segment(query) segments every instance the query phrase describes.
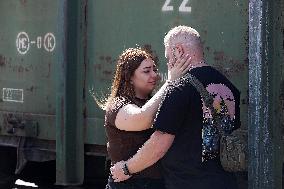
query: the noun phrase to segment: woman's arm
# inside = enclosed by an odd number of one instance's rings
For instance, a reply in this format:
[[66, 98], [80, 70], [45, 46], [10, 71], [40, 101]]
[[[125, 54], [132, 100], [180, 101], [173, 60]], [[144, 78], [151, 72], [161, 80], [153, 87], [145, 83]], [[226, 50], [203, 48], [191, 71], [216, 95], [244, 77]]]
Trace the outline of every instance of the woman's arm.
[[[134, 104], [130, 104], [126, 105], [119, 110], [115, 120], [115, 124], [118, 129], [128, 131], [141, 131], [150, 128], [154, 119], [154, 117], [158, 109], [159, 105], [161, 102], [161, 98], [166, 88], [168, 82], [165, 82], [165, 83], [159, 90], [145, 105], [140, 108]], [[174, 80], [185, 74], [188, 71], [191, 58], [187, 56], [185, 56], [179, 59], [178, 59], [174, 67], [170, 68], [169, 69], [169, 76], [167, 76], [173, 80]]]

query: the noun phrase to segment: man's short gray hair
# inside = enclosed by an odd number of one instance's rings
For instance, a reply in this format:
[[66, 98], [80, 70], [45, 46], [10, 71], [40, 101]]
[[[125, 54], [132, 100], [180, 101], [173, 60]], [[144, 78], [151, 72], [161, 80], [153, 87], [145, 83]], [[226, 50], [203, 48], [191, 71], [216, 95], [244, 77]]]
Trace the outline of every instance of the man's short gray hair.
[[175, 27], [170, 30], [166, 35], [164, 38], [164, 43], [165, 47], [167, 47], [172, 45], [177, 42], [187, 43], [194, 42], [194, 43], [196, 42], [200, 43], [200, 36], [198, 32], [194, 29], [188, 26], [185, 26], [182, 25]]

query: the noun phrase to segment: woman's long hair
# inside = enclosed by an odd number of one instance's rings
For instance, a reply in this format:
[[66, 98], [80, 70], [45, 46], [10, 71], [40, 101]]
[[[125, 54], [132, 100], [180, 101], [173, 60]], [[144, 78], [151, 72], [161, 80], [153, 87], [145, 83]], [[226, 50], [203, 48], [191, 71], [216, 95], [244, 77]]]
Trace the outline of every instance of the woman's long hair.
[[135, 95], [134, 87], [131, 83], [131, 78], [134, 74], [135, 70], [139, 67], [142, 61], [149, 58], [153, 59], [152, 55], [144, 50], [143, 50], [139, 48], [127, 48], [119, 57], [117, 63], [116, 70], [112, 84], [110, 96], [109, 94], [108, 96], [104, 102], [99, 102], [95, 97], [95, 99], [98, 104], [102, 109], [106, 110], [109, 104], [111, 104], [114, 98], [120, 96], [130, 99], [134, 99]]

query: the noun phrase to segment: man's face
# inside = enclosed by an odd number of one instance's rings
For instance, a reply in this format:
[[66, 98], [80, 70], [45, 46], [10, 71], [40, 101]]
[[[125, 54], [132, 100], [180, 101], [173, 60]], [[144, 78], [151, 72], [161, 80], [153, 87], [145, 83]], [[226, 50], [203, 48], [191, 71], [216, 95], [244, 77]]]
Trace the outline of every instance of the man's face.
[[168, 47], [165, 47], [165, 56], [168, 61], [169, 64], [173, 65], [175, 63], [176, 59], [176, 57], [174, 51], [174, 47], [170, 46], [166, 46]]
[[171, 46], [165, 47], [165, 56], [168, 60], [168, 64], [171, 68], [173, 66], [178, 59], [182, 58], [182, 57], [184, 54], [184, 46], [181, 44], [176, 44]]

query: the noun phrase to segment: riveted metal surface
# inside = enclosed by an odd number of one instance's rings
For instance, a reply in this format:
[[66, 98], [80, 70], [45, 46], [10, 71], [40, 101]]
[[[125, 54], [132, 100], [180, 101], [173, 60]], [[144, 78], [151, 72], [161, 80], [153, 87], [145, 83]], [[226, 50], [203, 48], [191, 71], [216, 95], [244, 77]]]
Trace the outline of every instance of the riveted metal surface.
[[[48, 119], [55, 116], [55, 99], [56, 95], [55, 80], [55, 70], [57, 51], [56, 41], [57, 37], [57, 18], [55, 12], [58, 5], [56, 1], [49, 2], [45, 1], [1, 1], [0, 4], [1, 9], [0, 14], [0, 26], [1, 24], [0, 38], [0, 114], [12, 113], [23, 114], [19, 116], [25, 116], [29, 114], [33, 115], [34, 121], [41, 122], [39, 125], [39, 133], [38, 138], [47, 139], [55, 139], [55, 120]], [[48, 118], [44, 122], [39, 121], [44, 117]], [[2, 115], [0, 122], [3, 122]], [[2, 132], [1, 134], [6, 134]]]
[[[76, 0], [67, 4], [62, 1], [28, 0], [20, 1], [0, 1], [0, 23], [1, 27], [0, 36], [0, 88], [1, 92], [0, 103], [0, 119], [1, 135], [14, 136], [23, 136], [56, 141], [56, 155], [57, 165], [56, 169], [57, 177], [57, 183], [62, 185], [67, 184], [79, 184], [83, 182], [83, 168], [84, 164], [83, 155], [84, 147], [82, 119], [80, 109], [75, 108], [81, 104], [77, 100], [77, 86], [82, 87], [80, 80], [76, 80], [81, 74], [72, 71], [76, 70], [77, 60], [72, 57], [77, 57], [77, 53], [69, 49], [76, 49], [77, 43], [76, 29], [67, 31], [67, 26], [73, 25], [77, 29], [77, 22], [80, 18], [75, 15], [75, 21], [67, 16], [64, 11], [67, 5], [70, 13], [78, 7]], [[71, 158], [67, 158], [66, 154], [71, 155]], [[36, 154], [33, 160], [38, 159]], [[74, 17], [74, 13], [69, 15]], [[78, 84], [72, 85], [78, 81]], [[83, 98], [78, 94], [79, 98]]]

